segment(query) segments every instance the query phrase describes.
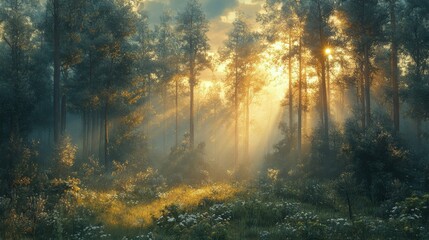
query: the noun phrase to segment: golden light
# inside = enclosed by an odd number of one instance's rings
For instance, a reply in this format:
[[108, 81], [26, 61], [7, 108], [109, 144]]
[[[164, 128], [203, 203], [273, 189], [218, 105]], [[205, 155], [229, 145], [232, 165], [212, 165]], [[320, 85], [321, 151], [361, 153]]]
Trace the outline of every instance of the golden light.
[[265, 75], [266, 79], [268, 80], [266, 84], [266, 89], [270, 89], [270, 97], [273, 97], [279, 101], [284, 97], [285, 89], [287, 88], [287, 84], [285, 78], [287, 71], [284, 65], [277, 65], [271, 60], [275, 59], [275, 55], [267, 53], [263, 55], [263, 60], [258, 66], [258, 70]]
[[232, 198], [242, 189], [226, 183], [219, 183], [195, 188], [187, 186], [178, 186], [160, 194], [159, 198], [150, 202], [137, 202], [131, 205], [125, 201], [118, 197], [118, 191], [100, 192], [89, 190], [81, 190], [78, 200], [79, 205], [94, 212], [98, 220], [109, 226], [114, 226], [124, 228], [147, 226], [151, 224], [153, 220], [158, 218], [162, 215], [162, 211], [168, 206], [175, 204], [179, 205], [183, 209], [189, 209], [200, 205], [204, 200], [219, 201], [225, 201]]
[[326, 48], [325, 51], [325, 55], [330, 56], [332, 52], [332, 49], [330, 48]]
[[200, 91], [200, 95], [204, 97], [204, 96], [208, 96], [207, 95], [211, 90], [211, 89], [214, 85], [212, 81], [210, 81], [204, 80], [206, 81], [202, 81], [199, 86]]
[[233, 23], [236, 18], [236, 11], [231, 11], [225, 15], [221, 16], [221, 21], [224, 23]]
[[267, 67], [266, 71], [273, 80], [276, 80], [284, 76], [285, 75], [285, 71], [284, 66], [279, 66], [271, 65], [273, 66], [268, 66], [268, 69]]
[[275, 42], [274, 44], [272, 44], [271, 48], [272, 46], [273, 50], [278, 51], [280, 51], [284, 49], [285, 48], [285, 44], [283, 42], [279, 41]]

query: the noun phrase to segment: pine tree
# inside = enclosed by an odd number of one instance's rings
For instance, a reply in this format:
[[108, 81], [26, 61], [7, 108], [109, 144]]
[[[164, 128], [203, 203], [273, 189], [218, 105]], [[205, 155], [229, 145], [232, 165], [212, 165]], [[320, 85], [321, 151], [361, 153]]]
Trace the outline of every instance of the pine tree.
[[0, 2], [0, 23], [1, 27], [0, 36], [0, 145], [0, 153], [4, 159], [0, 164], [0, 168], [6, 169], [5, 182], [8, 187], [13, 187], [12, 184], [14, 170], [22, 156], [18, 156], [17, 151], [28, 154], [23, 147], [27, 141], [30, 134], [36, 127], [45, 125], [44, 117], [47, 112], [41, 106], [50, 102], [49, 62], [49, 53], [44, 43], [42, 33], [38, 27], [42, 17], [35, 9], [40, 9], [42, 5], [37, 1], [6, 0]]
[[[179, 43], [174, 31], [174, 25], [172, 14], [170, 11], [165, 11], [160, 19], [162, 21], [155, 31], [157, 37], [156, 50], [158, 58], [158, 63], [159, 65], [157, 73], [159, 77], [160, 85], [162, 93], [164, 113], [166, 112], [166, 107], [168, 96], [168, 89], [172, 82], [174, 82], [175, 121], [175, 148], [179, 147], [178, 146], [178, 106], [179, 88], [178, 77], [180, 73], [178, 58], [179, 60]], [[163, 121], [163, 140], [165, 144], [165, 124], [166, 118]]]
[[398, 36], [397, 29], [397, 0], [389, 0], [390, 29], [391, 33], [390, 32], [391, 38], [390, 40], [391, 44], [391, 51], [390, 62], [391, 66], [390, 72], [391, 70], [390, 77], [392, 82], [393, 98], [393, 122], [395, 132], [399, 134], [400, 126], [400, 118], [399, 87], [399, 83], [398, 56], [398, 43], [397, 34]]
[[42, 51], [42, 38], [40, 34], [36, 29], [38, 17], [31, 9], [41, 7], [37, 1], [8, 0], [0, 2], [0, 21], [3, 26], [0, 45], [0, 73], [0, 93], [1, 91], [0, 101], [1, 131], [6, 130], [2, 135], [2, 139], [8, 139], [13, 136], [20, 138], [24, 138], [31, 130], [34, 124], [34, 111], [40, 102], [49, 98], [49, 94], [43, 93], [48, 87], [48, 82], [46, 78], [47, 68], [47, 63]]
[[198, 81], [197, 77], [201, 71], [210, 66], [210, 61], [208, 55], [208, 51], [210, 48], [208, 41], [207, 33], [209, 29], [209, 25], [205, 15], [202, 10], [201, 4], [196, 0], [190, 0], [183, 12], [180, 12], [177, 18], [177, 29], [176, 29], [181, 47], [182, 52], [181, 57], [184, 68], [188, 74], [190, 94], [190, 145], [193, 149], [195, 140], [194, 117], [194, 90]]
[[355, 54], [356, 60], [360, 65], [360, 73], [362, 77], [362, 83], [361, 96], [363, 100], [362, 103], [362, 125], [364, 129], [369, 126], [371, 122], [371, 100], [370, 91], [372, 80], [372, 76], [373, 68], [371, 64], [371, 58], [373, 55], [374, 48], [380, 41], [382, 37], [382, 27], [387, 18], [386, 12], [382, 10], [378, 0], [344, 0], [340, 2], [340, 10], [343, 14], [347, 23], [345, 30], [350, 37], [349, 41], [351, 42]]
[[405, 90], [405, 98], [409, 106], [409, 115], [416, 121], [418, 142], [420, 142], [422, 134], [421, 126], [421, 122], [429, 119], [429, 94], [428, 79], [429, 77], [427, 72], [429, 56], [429, 30], [427, 24], [424, 23], [428, 21], [429, 10], [425, 3], [413, 0], [407, 0], [404, 12], [404, 19], [401, 25], [401, 32], [400, 39], [403, 44], [403, 47], [406, 53], [411, 57], [412, 61], [408, 63], [408, 73], [406, 79], [407, 87]]
[[232, 98], [234, 117], [234, 157], [235, 165], [237, 166], [239, 159], [238, 153], [239, 143], [239, 120], [240, 116], [239, 109], [240, 104], [242, 103], [245, 111], [245, 123], [244, 156], [244, 160], [248, 161], [249, 141], [250, 115], [249, 109], [250, 103], [250, 94], [253, 83], [252, 82], [258, 57], [258, 51], [257, 38], [255, 34], [251, 32], [244, 20], [242, 14], [238, 13], [237, 17], [233, 23], [233, 29], [228, 35], [228, 39], [225, 43], [225, 46], [220, 53], [222, 61], [227, 63], [227, 67], [228, 71], [226, 81]]
[[304, 28], [305, 30], [303, 38], [304, 43], [309, 49], [316, 60], [316, 68], [319, 74], [319, 91], [321, 107], [321, 119], [323, 132], [324, 148], [325, 153], [329, 153], [329, 104], [327, 96], [326, 62], [327, 58], [325, 54], [325, 50], [330, 44], [330, 38], [332, 35], [332, 28], [329, 23], [329, 19], [333, 12], [333, 2], [317, 0], [309, 3], [307, 12], [312, 14], [307, 14], [307, 20]]
[[83, 115], [83, 151], [85, 156], [96, 153], [97, 146], [106, 166], [109, 167], [110, 163], [109, 157], [110, 141], [111, 115], [116, 114], [115, 107], [118, 101], [123, 101], [122, 97], [131, 87], [131, 83], [135, 57], [132, 53], [132, 49], [129, 39], [136, 31], [136, 17], [130, 6], [121, 1], [86, 2], [79, 7], [84, 16], [84, 20], [80, 26], [82, 30], [79, 35], [80, 40], [78, 46], [82, 59], [73, 66], [73, 77], [67, 87], [72, 96], [70, 100], [73, 105]]

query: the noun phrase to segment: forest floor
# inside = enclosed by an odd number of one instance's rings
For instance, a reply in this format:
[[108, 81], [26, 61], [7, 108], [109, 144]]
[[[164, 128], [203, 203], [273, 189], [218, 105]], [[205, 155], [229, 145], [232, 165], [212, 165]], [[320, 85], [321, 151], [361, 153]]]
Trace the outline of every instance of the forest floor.
[[117, 228], [132, 228], [147, 227], [153, 224], [154, 219], [158, 219], [166, 208], [173, 205], [178, 205], [181, 209], [191, 211], [205, 201], [224, 202], [234, 197], [240, 190], [240, 189], [229, 184], [211, 184], [197, 187], [193, 187], [185, 185], [174, 187], [164, 192], [159, 194], [157, 198], [147, 201], [132, 200], [129, 196], [124, 196], [125, 193], [112, 190], [112, 191], [103, 192], [91, 190], [84, 190], [81, 192], [79, 204], [84, 207], [90, 209], [96, 213], [98, 220], [107, 226]]
[[77, 197], [77, 205], [91, 215], [90, 225], [74, 235], [78, 239], [207, 239], [215, 240], [230, 239], [426, 239], [427, 229], [422, 221], [422, 212], [425, 206], [417, 206], [419, 201], [423, 202], [423, 199], [416, 199], [390, 206], [377, 206], [363, 196], [353, 196], [352, 203], [353, 219], [349, 219], [348, 205], [333, 189], [331, 183], [297, 182], [279, 182], [215, 183], [194, 186], [184, 185], [166, 188], [152, 197], [143, 200], [135, 190], [129, 192], [116, 190], [104, 191], [81, 189]]

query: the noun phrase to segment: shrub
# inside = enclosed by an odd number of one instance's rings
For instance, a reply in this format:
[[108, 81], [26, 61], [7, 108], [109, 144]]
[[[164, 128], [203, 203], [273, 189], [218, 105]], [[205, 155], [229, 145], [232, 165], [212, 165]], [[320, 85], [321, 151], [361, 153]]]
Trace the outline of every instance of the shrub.
[[231, 219], [231, 213], [226, 205], [220, 204], [215, 204], [205, 212], [199, 213], [187, 213], [182, 210], [176, 205], [172, 205], [163, 210], [163, 214], [156, 222], [157, 226], [169, 235], [173, 235], [180, 236], [180, 239], [193, 239], [198, 240], [202, 239], [213, 240], [223, 240], [227, 239], [228, 233], [227, 228]]
[[428, 232], [427, 225], [429, 221], [429, 193], [421, 196], [414, 196], [407, 198], [403, 201], [396, 203], [394, 207], [390, 210], [389, 215], [389, 222], [402, 232], [404, 236], [410, 239], [422, 239], [428, 237]]
[[346, 125], [345, 135], [347, 140], [347, 143], [344, 148], [345, 155], [349, 160], [354, 170], [358, 183], [362, 183], [367, 193], [373, 200], [382, 201], [386, 200], [391, 194], [390, 184], [396, 179], [403, 181], [408, 181], [410, 162], [410, 157], [409, 153], [391, 133], [379, 122], [375, 122], [369, 127], [365, 129], [361, 129], [357, 122], [349, 120]]
[[62, 177], [67, 177], [68, 174], [70, 169], [74, 164], [77, 150], [77, 146], [73, 145], [69, 136], [66, 136], [61, 139], [60, 143], [56, 146], [54, 153], [53, 159], [54, 163], [54, 172], [57, 176]]
[[171, 152], [169, 156], [169, 160], [162, 169], [165, 176], [169, 176], [170, 183], [174, 184], [183, 183], [195, 184], [207, 182], [209, 181], [209, 177], [210, 167], [208, 163], [205, 159], [205, 144], [203, 143], [198, 144], [197, 148], [192, 148], [190, 144], [190, 135], [186, 133], [181, 145], [177, 148], [172, 148]]
[[332, 199], [329, 198], [328, 194], [330, 190], [327, 186], [319, 183], [318, 181], [314, 180], [307, 180], [309, 181], [304, 181], [302, 185], [301, 186], [302, 192], [301, 190], [300, 198], [302, 201], [321, 206], [323, 205], [328, 206], [333, 206]]
[[309, 136], [310, 146], [309, 153], [307, 157], [303, 159], [304, 161], [303, 171], [306, 176], [318, 178], [330, 178], [338, 176], [344, 167], [344, 162], [341, 161], [341, 155], [342, 147], [344, 140], [344, 136], [338, 127], [338, 126], [331, 123], [329, 127], [329, 142], [327, 142], [323, 127], [322, 125], [321, 125], [315, 129], [310, 137]]

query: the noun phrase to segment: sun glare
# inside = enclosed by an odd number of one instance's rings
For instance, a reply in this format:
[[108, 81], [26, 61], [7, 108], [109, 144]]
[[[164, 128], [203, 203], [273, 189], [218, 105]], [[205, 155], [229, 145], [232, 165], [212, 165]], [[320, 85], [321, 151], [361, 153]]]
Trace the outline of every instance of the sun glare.
[[205, 80], [200, 83], [200, 88], [199, 86], [202, 95], [204, 95], [208, 94], [211, 90], [211, 89], [214, 85], [212, 81], [209, 81]]
[[332, 49], [330, 48], [326, 48], [325, 51], [325, 55], [330, 56], [332, 53]]

